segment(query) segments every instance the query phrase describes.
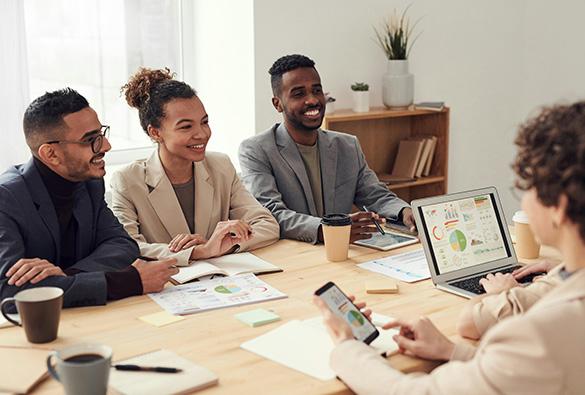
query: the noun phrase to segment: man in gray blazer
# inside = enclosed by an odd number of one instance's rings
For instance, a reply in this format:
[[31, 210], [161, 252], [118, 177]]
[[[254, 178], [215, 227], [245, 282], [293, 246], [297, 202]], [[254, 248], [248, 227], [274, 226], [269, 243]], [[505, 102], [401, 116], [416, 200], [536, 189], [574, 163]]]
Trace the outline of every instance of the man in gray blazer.
[[314, 243], [323, 241], [320, 220], [324, 213], [350, 213], [353, 205], [360, 209], [365, 205], [369, 211], [351, 214], [353, 220], [351, 242], [371, 237], [371, 233], [377, 231], [370, 220], [379, 216], [401, 221], [414, 231], [414, 220], [411, 208], [387, 188], [368, 166], [356, 137], [348, 134], [322, 130], [321, 126], [325, 112], [326, 101], [320, 78], [313, 61], [303, 55], [288, 55], [277, 60], [270, 69], [273, 94], [272, 102], [277, 111], [283, 114], [284, 122], [243, 141], [238, 149], [243, 183], [262, 205], [270, 209], [280, 226], [281, 238], [289, 238]]
[[52, 286], [64, 289], [63, 307], [105, 304], [107, 299], [116, 299], [144, 293], [160, 291], [171, 275], [178, 273], [174, 258], [153, 262], [136, 259], [139, 254], [138, 245], [124, 230], [106, 204], [104, 198], [104, 155], [111, 147], [107, 139], [109, 127], [101, 124], [95, 112], [84, 97], [72, 89], [65, 89], [43, 95], [31, 103], [25, 113], [23, 125], [26, 139], [33, 156], [28, 163], [10, 167], [0, 178], [0, 297], [5, 298], [29, 287]]

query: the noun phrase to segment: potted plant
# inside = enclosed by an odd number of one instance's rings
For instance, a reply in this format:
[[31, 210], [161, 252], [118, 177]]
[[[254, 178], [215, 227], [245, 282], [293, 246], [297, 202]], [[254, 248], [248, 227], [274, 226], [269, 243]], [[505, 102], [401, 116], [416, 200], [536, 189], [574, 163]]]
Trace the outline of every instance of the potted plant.
[[382, 78], [382, 100], [385, 106], [391, 109], [405, 109], [413, 103], [414, 95], [414, 76], [408, 72], [408, 58], [411, 49], [418, 36], [411, 40], [412, 34], [420, 19], [410, 26], [410, 18], [407, 13], [409, 5], [404, 11], [400, 18], [397, 17], [396, 9], [393, 10], [388, 20], [383, 22], [379, 31], [374, 28], [378, 44], [383, 50], [388, 60], [387, 71]]
[[369, 112], [369, 85], [365, 83], [356, 83], [350, 86], [353, 92], [353, 112]]

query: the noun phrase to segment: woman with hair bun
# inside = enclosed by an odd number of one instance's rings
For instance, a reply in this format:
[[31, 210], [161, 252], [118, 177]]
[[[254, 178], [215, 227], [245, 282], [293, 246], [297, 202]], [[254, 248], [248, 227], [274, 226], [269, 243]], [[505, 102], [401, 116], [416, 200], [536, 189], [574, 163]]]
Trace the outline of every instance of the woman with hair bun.
[[128, 105], [139, 110], [140, 123], [145, 133], [159, 146], [147, 159], [136, 161], [115, 172], [111, 180], [113, 210], [127, 232], [138, 242], [142, 255], [177, 258], [179, 267], [188, 265], [190, 260], [215, 257], [234, 252], [263, 247], [275, 242], [279, 237], [279, 226], [268, 210], [262, 207], [241, 183], [228, 155], [205, 151], [211, 135], [208, 114], [193, 88], [184, 82], [173, 79], [174, 75], [169, 69], [159, 70], [140, 68], [122, 88]]

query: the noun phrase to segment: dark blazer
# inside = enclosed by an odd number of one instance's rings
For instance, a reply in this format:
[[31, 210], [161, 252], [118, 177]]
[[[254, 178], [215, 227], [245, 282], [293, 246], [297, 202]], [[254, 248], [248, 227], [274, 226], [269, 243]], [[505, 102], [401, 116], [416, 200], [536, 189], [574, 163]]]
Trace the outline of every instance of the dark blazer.
[[[295, 143], [283, 124], [276, 124], [268, 130], [244, 140], [239, 147], [239, 159], [242, 170], [242, 179], [245, 186], [261, 204], [270, 210], [279, 223], [281, 237], [316, 243], [320, 219], [317, 214], [310, 184], [304, 164]], [[353, 205], [361, 209], [363, 205], [382, 216], [396, 220], [401, 209], [409, 206], [388, 189], [368, 166], [356, 136], [343, 133], [327, 131], [318, 129], [318, 142], [325, 213], [350, 213]]]
[[12, 167], [0, 176], [0, 295], [3, 299], [29, 287], [54, 286], [64, 289], [64, 307], [106, 304], [107, 295], [107, 285], [104, 272], [124, 269], [132, 263], [140, 253], [136, 243], [126, 232], [106, 204], [104, 198], [104, 181], [100, 179], [79, 183], [76, 188], [73, 215], [78, 225], [77, 244], [76, 248], [77, 262], [67, 269], [75, 269], [84, 272], [71, 276], [52, 276], [36, 284], [27, 283], [19, 287], [7, 285], [6, 271], [21, 258], [41, 258], [59, 266], [61, 241], [58, 219], [52, 201], [32, 158], [28, 163]]

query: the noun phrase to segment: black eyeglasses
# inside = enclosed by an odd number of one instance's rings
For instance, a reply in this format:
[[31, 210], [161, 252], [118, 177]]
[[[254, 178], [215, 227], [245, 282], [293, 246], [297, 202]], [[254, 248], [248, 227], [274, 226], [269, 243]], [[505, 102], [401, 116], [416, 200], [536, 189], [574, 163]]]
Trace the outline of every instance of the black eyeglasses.
[[45, 144], [91, 144], [91, 146], [93, 153], [98, 153], [102, 147], [104, 137], [108, 138], [110, 126], [106, 125], [102, 125], [99, 134], [92, 138], [88, 140], [84, 141], [50, 141]]

